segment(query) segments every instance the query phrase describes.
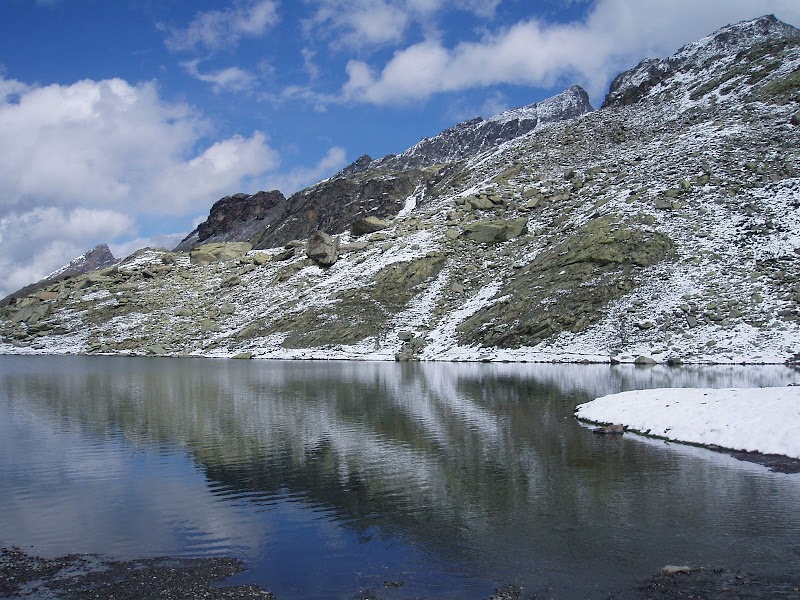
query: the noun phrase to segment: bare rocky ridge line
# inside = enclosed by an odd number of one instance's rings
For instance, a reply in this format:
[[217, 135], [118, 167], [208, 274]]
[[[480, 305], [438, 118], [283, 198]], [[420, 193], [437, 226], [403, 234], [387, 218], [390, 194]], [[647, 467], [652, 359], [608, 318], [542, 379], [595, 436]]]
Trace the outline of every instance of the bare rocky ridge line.
[[[431, 138], [426, 138], [399, 155], [390, 155], [376, 161], [364, 155], [332, 178], [292, 195], [288, 200], [278, 191], [241, 194], [224, 197], [213, 205], [208, 219], [187, 236], [174, 250], [187, 251], [203, 243], [231, 241], [248, 241], [258, 248], [268, 248], [282, 245], [294, 239], [306, 239], [316, 228], [338, 233], [357, 219], [373, 216], [381, 217], [394, 216], [403, 208], [404, 200], [419, 186], [435, 185], [438, 169], [430, 170], [436, 166], [460, 161], [526, 134], [546, 124], [574, 118], [592, 110], [587, 93], [577, 85], [564, 92], [546, 100], [523, 107], [506, 111], [486, 120], [479, 118], [463, 122]], [[383, 173], [393, 173], [390, 178]]]
[[798, 360], [800, 331], [800, 31], [769, 16], [727, 27], [680, 50], [674, 57], [643, 63], [615, 79], [603, 109], [552, 122], [456, 161], [399, 170], [375, 167], [365, 158], [361, 170], [323, 181], [284, 200], [262, 192], [256, 218], [246, 218], [248, 197], [229, 197], [208, 220], [206, 244], [191, 239], [187, 251], [143, 249], [113, 267], [47, 287], [47, 299], [31, 295], [2, 310], [0, 353], [103, 353], [275, 358], [530, 361], [780, 363]]
[[88, 252], [74, 259], [64, 266], [37, 282], [16, 291], [0, 301], [0, 306], [6, 306], [18, 298], [23, 298], [40, 291], [55, 282], [105, 268], [117, 263], [118, 259], [114, 257], [109, 248], [106, 244], [99, 244]]

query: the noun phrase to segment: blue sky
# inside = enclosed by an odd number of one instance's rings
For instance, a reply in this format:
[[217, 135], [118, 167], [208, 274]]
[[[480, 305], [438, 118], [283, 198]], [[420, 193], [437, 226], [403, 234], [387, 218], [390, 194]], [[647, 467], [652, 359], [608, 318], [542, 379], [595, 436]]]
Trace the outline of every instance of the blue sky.
[[338, 171], [365, 152], [375, 157], [398, 151], [461, 120], [540, 100], [576, 83], [585, 87], [598, 107], [613, 75], [649, 56], [664, 56], [728, 23], [772, 13], [788, 23], [800, 26], [800, 3], [795, 0], [450, 0], [0, 0], [0, 296], [38, 279], [100, 242], [107, 242], [118, 257], [145, 245], [173, 246], [206, 216], [212, 203], [226, 194], [279, 189], [287, 195]]

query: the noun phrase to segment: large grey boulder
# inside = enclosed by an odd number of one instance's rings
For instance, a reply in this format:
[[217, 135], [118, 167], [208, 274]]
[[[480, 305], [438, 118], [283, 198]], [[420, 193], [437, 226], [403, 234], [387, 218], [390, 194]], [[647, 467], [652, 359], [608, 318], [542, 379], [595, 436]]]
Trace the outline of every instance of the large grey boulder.
[[325, 267], [333, 265], [338, 260], [339, 240], [338, 236], [331, 236], [324, 232], [320, 231], [315, 231], [309, 236], [306, 247], [306, 255], [318, 264]]
[[507, 241], [518, 236], [527, 231], [527, 217], [510, 220], [501, 220], [479, 221], [469, 223], [463, 226], [464, 231], [463, 236], [473, 241], [484, 243], [494, 243]]

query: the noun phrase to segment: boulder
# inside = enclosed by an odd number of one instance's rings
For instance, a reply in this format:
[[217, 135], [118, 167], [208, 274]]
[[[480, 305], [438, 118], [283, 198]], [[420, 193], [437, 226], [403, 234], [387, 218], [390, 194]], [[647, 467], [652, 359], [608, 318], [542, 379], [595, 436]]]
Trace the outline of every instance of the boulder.
[[200, 326], [201, 332], [215, 332], [220, 330], [219, 325], [214, 321], [210, 319], [205, 319], [200, 322]]
[[338, 259], [339, 240], [338, 236], [331, 236], [321, 231], [315, 231], [309, 236], [306, 247], [306, 255], [311, 259], [321, 266], [326, 267], [333, 265]]
[[358, 236], [376, 232], [384, 229], [389, 226], [389, 222], [374, 216], [370, 216], [354, 222], [351, 226], [351, 231], [354, 236]]
[[625, 433], [627, 427], [623, 425], [619, 424], [612, 424], [604, 427], [600, 427], [593, 429], [593, 433], [601, 435], [621, 435]]
[[212, 263], [218, 261], [214, 254], [201, 250], [197, 250], [190, 253], [190, 263], [198, 265], [204, 265]]
[[467, 199], [467, 204], [475, 210], [484, 210], [493, 209], [496, 205], [486, 196], [482, 196], [478, 197], [472, 196]]
[[469, 223], [464, 226], [463, 236], [470, 240], [482, 243], [494, 243], [507, 241], [520, 235], [527, 231], [527, 218], [519, 218], [512, 220], [502, 220], [478, 221]]
[[201, 245], [194, 249], [190, 253], [190, 260], [192, 264], [210, 264], [208, 263], [236, 260], [241, 260], [244, 255], [252, 249], [252, 244], [245, 242], [232, 242], [230, 243], [211, 243]]

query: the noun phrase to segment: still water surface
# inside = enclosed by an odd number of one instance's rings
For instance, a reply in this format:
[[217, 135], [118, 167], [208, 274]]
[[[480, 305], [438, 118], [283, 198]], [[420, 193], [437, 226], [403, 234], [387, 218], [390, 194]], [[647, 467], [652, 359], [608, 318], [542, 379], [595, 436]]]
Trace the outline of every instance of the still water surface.
[[[604, 598], [612, 591], [628, 588], [667, 564], [742, 567], [763, 572], [800, 573], [800, 475], [784, 475], [710, 451], [627, 436], [613, 439], [593, 435], [571, 417], [576, 405], [600, 395], [636, 388], [675, 386], [723, 387], [781, 385], [800, 379], [798, 372], [782, 367], [635, 368], [630, 366], [348, 363], [242, 361], [84, 357], [1, 357], [0, 365], [0, 542], [48, 557], [73, 552], [101, 553], [115, 557], [232, 555], [244, 560], [250, 570], [235, 582], [256, 582], [276, 593], [279, 600], [349, 598], [361, 590], [376, 589], [380, 598], [485, 598], [500, 584], [513, 583], [560, 598]], [[403, 587], [383, 589], [385, 581], [403, 581]]]

